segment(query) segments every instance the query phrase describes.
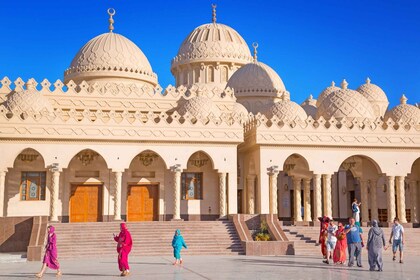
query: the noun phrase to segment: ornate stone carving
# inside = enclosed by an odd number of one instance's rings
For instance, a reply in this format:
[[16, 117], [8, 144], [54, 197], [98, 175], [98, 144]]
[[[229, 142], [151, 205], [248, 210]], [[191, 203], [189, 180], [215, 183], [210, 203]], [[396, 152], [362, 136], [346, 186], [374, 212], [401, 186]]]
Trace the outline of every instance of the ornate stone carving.
[[329, 86], [322, 91], [319, 95], [317, 100], [316, 101], [316, 107], [319, 107], [321, 103], [322, 103], [324, 99], [332, 93], [340, 89], [339, 87], [335, 86], [335, 83], [336, 82], [332, 81], [330, 86]]
[[420, 122], [420, 109], [415, 106], [408, 104], [407, 103], [407, 98], [403, 95], [400, 100], [400, 104], [391, 109], [392, 110], [387, 111], [384, 117], [384, 120], [387, 121], [391, 119], [396, 123], [400, 124], [408, 123], [412, 123], [418, 126], [419, 126]]
[[385, 93], [380, 87], [376, 85], [371, 83], [371, 79], [367, 78], [366, 83], [360, 86], [356, 91], [360, 92], [372, 105], [376, 116], [384, 116], [384, 115], [389, 104], [388, 98], [387, 97]]
[[388, 189], [386, 193], [387, 193], [387, 203], [388, 223], [393, 223], [393, 219], [396, 217], [395, 196], [395, 177], [393, 176], [387, 176], [386, 179], [387, 179], [387, 183]]
[[153, 162], [155, 159], [159, 157], [157, 154], [153, 153], [142, 153], [136, 157], [141, 161], [144, 166], [150, 166]]
[[99, 154], [91, 150], [86, 150], [79, 152], [76, 156], [76, 158], [80, 160], [82, 164], [82, 165], [86, 166], [90, 164], [93, 161], [99, 156]]
[[114, 190], [114, 220], [119, 221], [117, 220], [121, 220], [121, 198], [122, 178], [122, 172], [117, 171], [117, 172], [112, 173], [114, 174], [114, 183], [115, 181]]
[[52, 171], [52, 185], [51, 192], [50, 211], [50, 221], [58, 221], [58, 216], [57, 209], [59, 190], [59, 184], [60, 172], [58, 171]]
[[265, 111], [265, 115], [270, 119], [274, 116], [278, 118], [278, 120], [297, 120], [295, 119], [302, 120], [302, 121], [307, 119], [307, 115], [303, 108], [296, 103], [292, 101], [283, 99], [275, 103], [271, 106]]
[[219, 206], [220, 218], [225, 217], [226, 215], [226, 173], [224, 172], [220, 172], [218, 173], [219, 177]]
[[219, 117], [221, 113], [217, 106], [214, 104], [212, 100], [206, 97], [201, 96], [197, 96], [188, 100], [183, 104], [179, 110], [180, 115], [184, 115], [187, 113], [195, 118], [200, 119], [205, 118], [203, 119], [207, 119], [210, 115], [216, 116], [214, 117]]

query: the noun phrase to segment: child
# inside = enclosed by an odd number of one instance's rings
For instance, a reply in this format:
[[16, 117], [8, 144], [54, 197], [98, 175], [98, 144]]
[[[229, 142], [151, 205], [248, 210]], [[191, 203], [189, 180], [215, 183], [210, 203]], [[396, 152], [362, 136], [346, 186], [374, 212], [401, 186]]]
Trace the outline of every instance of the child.
[[182, 265], [183, 261], [180, 255], [180, 254], [182, 247], [186, 248], [187, 250], [187, 246], [185, 243], [184, 239], [181, 235], [181, 233], [179, 229], [178, 228], [175, 232], [172, 242], [172, 246], [174, 250], [175, 263], [174, 261], [173, 265], [179, 264]]

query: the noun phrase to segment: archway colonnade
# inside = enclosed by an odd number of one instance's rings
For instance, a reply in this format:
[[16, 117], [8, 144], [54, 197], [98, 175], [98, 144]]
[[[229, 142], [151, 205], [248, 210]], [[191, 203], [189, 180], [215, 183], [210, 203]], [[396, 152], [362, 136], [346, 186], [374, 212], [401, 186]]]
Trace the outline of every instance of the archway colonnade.
[[[97, 199], [86, 199], [98, 204], [98, 221], [127, 219], [130, 211], [129, 205], [140, 205], [139, 200], [130, 200], [131, 193], [143, 195], [145, 204], [154, 202], [156, 209], [152, 220], [185, 219], [209, 219], [226, 218], [228, 213], [236, 213], [237, 206], [236, 193], [236, 146], [212, 147], [189, 145], [175, 149], [171, 146], [147, 145], [138, 146], [132, 145], [78, 145], [50, 144], [18, 145], [12, 145], [5, 153], [0, 168], [0, 216], [49, 216], [51, 221], [69, 221], [77, 219], [70, 212], [77, 213], [75, 197], [90, 196], [95, 186], [99, 186]], [[157, 198], [153, 201], [149, 199], [155, 191]], [[147, 186], [142, 189], [133, 186]], [[81, 209], [90, 205], [81, 205]]]

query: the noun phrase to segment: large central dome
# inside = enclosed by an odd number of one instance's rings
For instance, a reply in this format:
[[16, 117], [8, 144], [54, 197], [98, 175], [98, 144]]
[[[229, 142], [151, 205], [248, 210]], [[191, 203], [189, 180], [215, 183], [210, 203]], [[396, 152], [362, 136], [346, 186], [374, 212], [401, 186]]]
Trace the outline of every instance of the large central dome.
[[214, 22], [214, 23], [205, 24], [198, 27], [191, 32], [183, 42], [176, 57], [175, 56], [172, 62], [172, 68], [181, 65], [189, 63], [210, 61], [227, 62], [242, 64], [246, 64], [252, 61], [250, 51], [244, 39], [232, 28], [226, 25]]

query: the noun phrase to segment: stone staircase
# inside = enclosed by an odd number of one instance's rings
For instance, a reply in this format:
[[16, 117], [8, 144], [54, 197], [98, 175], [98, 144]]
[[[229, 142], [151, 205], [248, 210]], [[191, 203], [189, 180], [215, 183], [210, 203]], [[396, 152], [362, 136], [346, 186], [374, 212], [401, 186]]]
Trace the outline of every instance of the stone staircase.
[[[319, 236], [319, 226], [312, 227], [302, 226], [283, 226], [283, 229], [287, 237], [290, 241], [294, 241], [295, 255], [300, 255], [321, 256], [321, 250], [320, 246], [318, 242]], [[404, 253], [407, 255], [420, 256], [420, 228], [405, 228], [405, 240]], [[388, 242], [391, 230], [391, 228], [382, 228], [384, 231], [386, 242]], [[368, 233], [369, 231], [369, 227], [363, 227], [363, 238], [366, 243]], [[383, 254], [387, 255], [391, 255], [391, 247]]]
[[[170, 222], [140, 222], [126, 223], [133, 239], [133, 248], [130, 256], [172, 255], [173, 249], [171, 243], [175, 229], [180, 229], [189, 250], [182, 250], [182, 255], [233, 255], [244, 254], [242, 246], [232, 221], [172, 221]], [[113, 239], [113, 233], [118, 234], [119, 230], [119, 223], [64, 223], [54, 224], [56, 229], [58, 254], [60, 259], [67, 259], [97, 257], [103, 258], [116, 256], [116, 243]]]

